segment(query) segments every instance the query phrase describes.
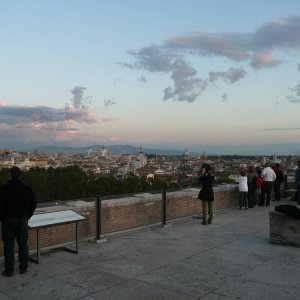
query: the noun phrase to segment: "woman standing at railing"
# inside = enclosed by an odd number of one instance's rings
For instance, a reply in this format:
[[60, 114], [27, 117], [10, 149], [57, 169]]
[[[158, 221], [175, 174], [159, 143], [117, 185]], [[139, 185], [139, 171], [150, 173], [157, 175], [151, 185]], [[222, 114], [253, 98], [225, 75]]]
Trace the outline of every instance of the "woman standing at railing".
[[214, 176], [211, 173], [212, 169], [210, 165], [206, 165], [198, 179], [199, 184], [203, 185], [198, 195], [198, 200], [199, 198], [202, 202], [202, 208], [203, 220], [202, 224], [205, 225], [210, 224], [212, 223], [213, 215], [213, 206], [214, 196], [213, 189], [212, 185], [214, 180]]
[[297, 190], [295, 195], [295, 199], [297, 202], [299, 206], [300, 204], [300, 161], [297, 161], [297, 166], [298, 166], [295, 172], [295, 181]]

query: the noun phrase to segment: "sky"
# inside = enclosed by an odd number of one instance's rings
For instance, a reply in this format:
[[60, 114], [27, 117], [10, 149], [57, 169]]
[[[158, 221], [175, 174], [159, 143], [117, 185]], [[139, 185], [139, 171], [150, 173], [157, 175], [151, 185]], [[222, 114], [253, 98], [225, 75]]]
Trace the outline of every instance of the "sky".
[[22, 148], [50, 145], [83, 147], [96, 144], [106, 145], [119, 144], [141, 145], [145, 148], [183, 149], [187, 146], [190, 151], [205, 151], [205, 145], [210, 147], [224, 145], [266, 145], [299, 143], [300, 131], [299, 117], [300, 101], [300, 1], [296, 0], [211, 0], [207, 1], [197, 0], [63, 0], [0, 0], [0, 148]]

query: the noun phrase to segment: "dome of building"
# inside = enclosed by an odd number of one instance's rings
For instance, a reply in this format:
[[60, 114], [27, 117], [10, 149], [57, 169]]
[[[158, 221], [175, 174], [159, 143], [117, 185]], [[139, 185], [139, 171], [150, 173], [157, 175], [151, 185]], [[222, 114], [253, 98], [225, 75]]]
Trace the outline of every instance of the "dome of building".
[[131, 168], [134, 170], [138, 169], [142, 167], [142, 163], [138, 160], [132, 160], [131, 163]]

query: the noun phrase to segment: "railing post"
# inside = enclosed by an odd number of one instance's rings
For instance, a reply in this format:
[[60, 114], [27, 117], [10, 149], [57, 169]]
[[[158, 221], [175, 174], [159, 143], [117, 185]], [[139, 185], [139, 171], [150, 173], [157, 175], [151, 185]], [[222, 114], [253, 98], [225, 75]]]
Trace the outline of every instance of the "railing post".
[[163, 189], [162, 192], [162, 226], [166, 226], [167, 212], [166, 194], [166, 189]]
[[101, 213], [101, 204], [100, 195], [97, 195], [96, 198], [95, 204], [96, 220], [96, 240], [100, 240], [101, 234], [101, 221], [100, 217]]
[[105, 242], [108, 240], [104, 238], [102, 236], [102, 220], [101, 216], [102, 210], [102, 204], [100, 195], [96, 195], [95, 204], [95, 217], [96, 235], [95, 240], [94, 240], [96, 243]]

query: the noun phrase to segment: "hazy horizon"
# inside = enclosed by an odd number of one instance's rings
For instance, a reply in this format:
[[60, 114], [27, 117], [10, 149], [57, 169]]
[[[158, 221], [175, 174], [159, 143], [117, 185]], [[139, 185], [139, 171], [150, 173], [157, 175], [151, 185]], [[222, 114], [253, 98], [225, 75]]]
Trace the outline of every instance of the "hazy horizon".
[[271, 144], [251, 145], [247, 144], [235, 145], [226, 145], [222, 144], [214, 145], [195, 145], [191, 144], [185, 145], [175, 145], [167, 144], [169, 145], [136, 144], [92, 144], [75, 147], [64, 145], [34, 145], [36, 146], [28, 145], [20, 145], [9, 150], [22, 151], [45, 150], [50, 153], [52, 148], [63, 149], [80, 149], [84, 152], [91, 147], [101, 147], [117, 149], [117, 148], [121, 151], [123, 148], [127, 153], [127, 148], [134, 148], [139, 149], [140, 147], [149, 153], [153, 150], [155, 155], [156, 151], [167, 153], [170, 152], [170, 154], [177, 151], [177, 155], [182, 154], [186, 148], [190, 154], [201, 154], [205, 153], [208, 155], [251, 155], [266, 156], [279, 155], [277, 156], [285, 155], [283, 156], [291, 155], [295, 156], [300, 155], [300, 144], [292, 143], [294, 144]]

